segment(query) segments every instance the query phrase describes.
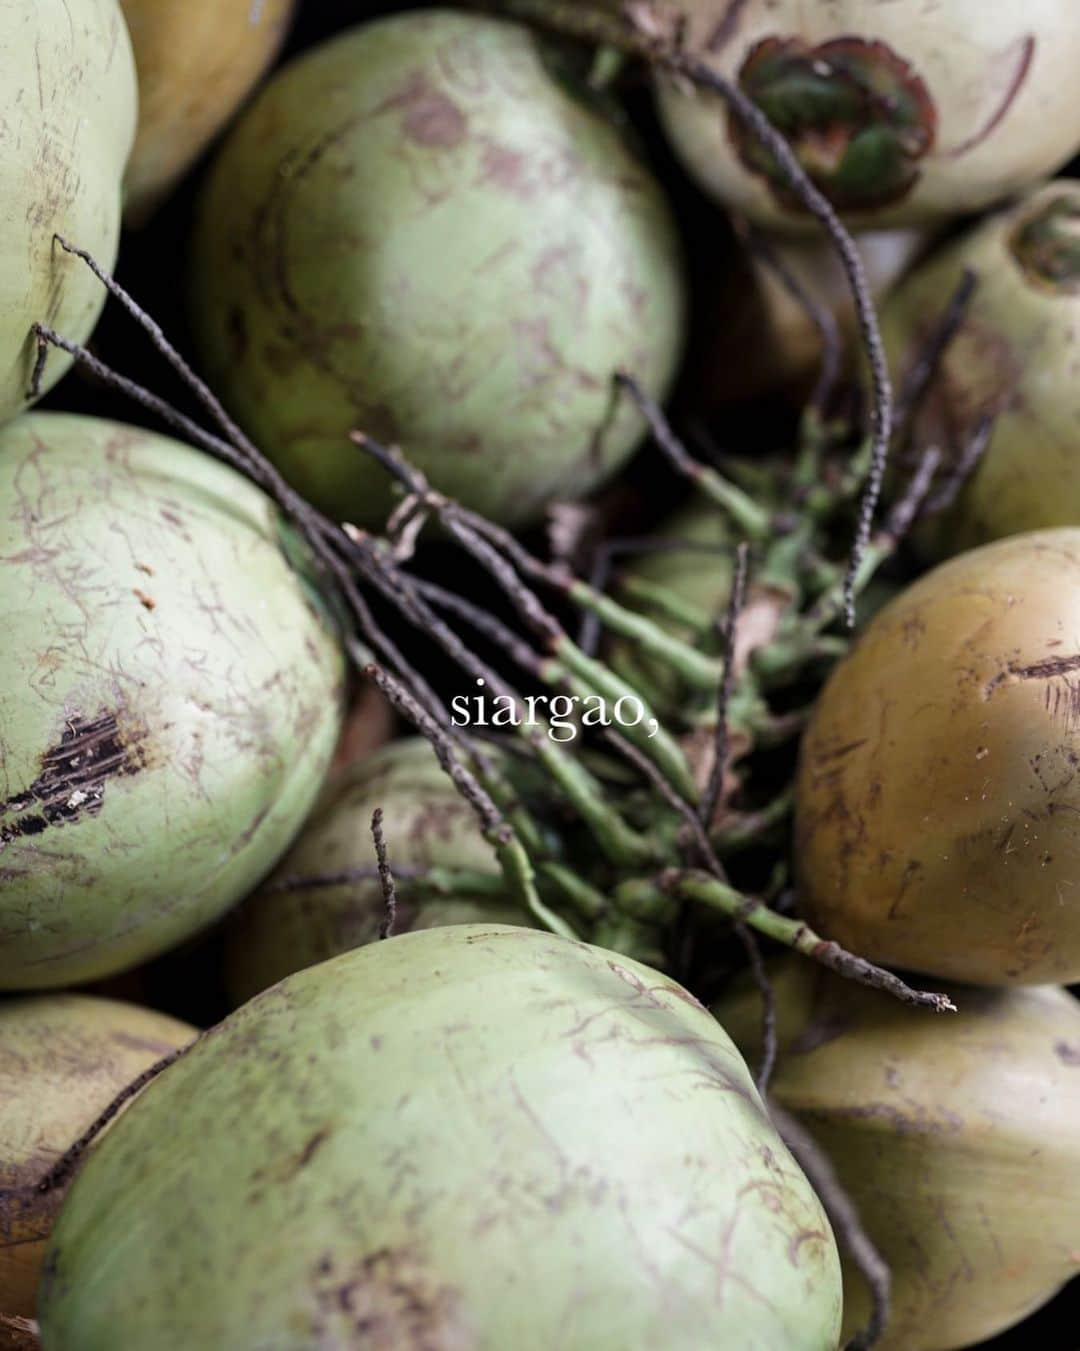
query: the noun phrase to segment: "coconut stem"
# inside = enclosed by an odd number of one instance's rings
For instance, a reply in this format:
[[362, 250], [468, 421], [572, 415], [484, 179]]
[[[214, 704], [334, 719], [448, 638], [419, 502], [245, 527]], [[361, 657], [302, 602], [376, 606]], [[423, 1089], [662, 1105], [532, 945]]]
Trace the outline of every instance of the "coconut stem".
[[777, 279], [810, 320], [821, 340], [822, 352], [818, 377], [804, 413], [803, 443], [815, 449], [820, 445], [825, 412], [834, 392], [840, 371], [841, 347], [839, 327], [834, 314], [811, 295], [788, 267], [762, 231], [751, 228], [745, 231], [745, 241], [748, 249]]
[[721, 800], [727, 765], [729, 742], [729, 710], [734, 683], [735, 657], [738, 622], [744, 606], [748, 571], [748, 544], [742, 541], [736, 549], [731, 588], [722, 630], [723, 674], [718, 686], [714, 743], [714, 758], [705, 792], [699, 806], [699, 817], [706, 831], [710, 828]]
[[[616, 558], [622, 555], [681, 551], [719, 554], [724, 546], [693, 541], [648, 536], [644, 537], [621, 537], [600, 542], [594, 553], [588, 586], [593, 595], [604, 595], [611, 578], [612, 566]], [[638, 578], [626, 578], [620, 585], [620, 590], [626, 595], [644, 600], [668, 619], [686, 626], [696, 633], [704, 635], [711, 626], [710, 617], [694, 612], [665, 588], [640, 583]], [[589, 655], [595, 655], [599, 644], [601, 624], [595, 608], [585, 607], [577, 645]]]
[[779, 166], [800, 203], [821, 223], [835, 248], [853, 296], [860, 334], [870, 373], [872, 397], [870, 462], [860, 503], [845, 586], [844, 617], [848, 628], [854, 627], [856, 580], [862, 555], [868, 545], [884, 479], [892, 431], [892, 391], [876, 309], [858, 249], [833, 206], [805, 172], [789, 142], [748, 95], [704, 59], [686, 51], [682, 44], [684, 26], [676, 14], [662, 14], [649, 4], [625, 4], [617, 16], [568, 0], [486, 0], [482, 7], [494, 7], [523, 20], [590, 42], [629, 52], [681, 79], [717, 94]]
[[546, 929], [561, 936], [573, 939], [577, 936], [571, 927], [544, 904], [537, 892], [533, 870], [527, 852], [496, 804], [474, 775], [458, 757], [451, 737], [437, 724], [403, 685], [387, 672], [372, 663], [365, 672], [403, 717], [410, 721], [431, 743], [442, 767], [477, 815], [484, 836], [494, 848], [511, 891], [517, 893], [526, 907]]
[[[438, 866], [396, 865], [393, 871], [396, 879], [408, 881], [411, 885], [440, 896], [467, 896], [479, 894], [494, 897], [505, 895], [505, 881], [497, 874]], [[333, 873], [291, 875], [276, 880], [264, 887], [267, 894], [280, 894], [343, 887], [379, 881], [381, 876], [376, 865], [347, 868]]]
[[617, 386], [629, 394], [648, 423], [654, 440], [671, 465], [725, 512], [748, 539], [760, 543], [769, 537], [771, 526], [770, 515], [739, 487], [714, 469], [691, 456], [673, 430], [658, 403], [650, 397], [634, 376], [626, 371], [618, 371], [615, 377]]
[[390, 864], [383, 829], [383, 807], [375, 807], [371, 822], [371, 829], [377, 861], [377, 871], [384, 901], [384, 914], [378, 932], [378, 940], [384, 940], [392, 936], [396, 924], [398, 903], [394, 874]]
[[754, 897], [748, 897], [705, 873], [670, 870], [661, 878], [661, 885], [671, 893], [708, 906], [731, 917], [740, 919], [762, 934], [816, 961], [845, 977], [888, 993], [905, 1003], [939, 1012], [955, 1012], [955, 1006], [947, 995], [915, 990], [893, 974], [843, 949], [839, 944], [822, 938], [802, 921], [782, 916]]
[[898, 392], [896, 406], [896, 429], [901, 432], [906, 431], [937, 372], [944, 354], [956, 335], [966, 316], [978, 283], [977, 275], [971, 268], [965, 268], [955, 290], [917, 355], [916, 359], [903, 378]]
[[203, 1033], [187, 1045], [172, 1052], [154, 1063], [123, 1088], [83, 1133], [53, 1165], [38, 1184], [38, 1192], [46, 1193], [61, 1189], [67, 1185], [88, 1149], [125, 1106], [155, 1079], [183, 1056], [207, 1034]]

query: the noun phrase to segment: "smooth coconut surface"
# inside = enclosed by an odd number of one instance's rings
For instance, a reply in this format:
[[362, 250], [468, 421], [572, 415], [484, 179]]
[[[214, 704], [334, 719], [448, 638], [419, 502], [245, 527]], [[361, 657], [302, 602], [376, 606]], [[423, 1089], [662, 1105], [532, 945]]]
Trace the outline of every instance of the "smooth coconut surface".
[[340, 726], [345, 663], [328, 612], [300, 570], [303, 558], [271, 500], [239, 475], [178, 442], [123, 424], [57, 414], [30, 414], [0, 432], [0, 607], [5, 629], [0, 668], [0, 990], [49, 987], [106, 976], [164, 950], [218, 917], [270, 868], [293, 837], [320, 789]]
[[552, 1348], [784, 1347], [788, 1351], [834, 1351], [840, 1327], [839, 1265], [833, 1237], [819, 1203], [771, 1125], [744, 1063], [721, 1027], [685, 990], [653, 971], [598, 949], [533, 930], [461, 925], [409, 934], [357, 950], [289, 978], [244, 1006], [153, 1084], [103, 1141], [76, 1180], [54, 1235], [40, 1314], [47, 1351], [189, 1351], [192, 1346], [267, 1351], [326, 1345]]

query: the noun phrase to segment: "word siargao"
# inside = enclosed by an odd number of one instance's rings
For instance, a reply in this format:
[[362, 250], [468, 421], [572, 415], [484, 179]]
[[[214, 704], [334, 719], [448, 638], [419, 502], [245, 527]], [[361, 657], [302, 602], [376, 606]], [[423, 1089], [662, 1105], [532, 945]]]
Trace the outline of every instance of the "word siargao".
[[[647, 719], [644, 702], [634, 694], [623, 695], [612, 703], [600, 695], [529, 695], [517, 700], [506, 694], [491, 696], [481, 693], [474, 695], [457, 695], [451, 700], [452, 724], [459, 727], [544, 727], [550, 739], [567, 743], [576, 737], [581, 728], [618, 726], [635, 728]], [[658, 729], [657, 718], [648, 717], [647, 736], [654, 737]], [[475, 683], [482, 688], [487, 683], [481, 678]]]

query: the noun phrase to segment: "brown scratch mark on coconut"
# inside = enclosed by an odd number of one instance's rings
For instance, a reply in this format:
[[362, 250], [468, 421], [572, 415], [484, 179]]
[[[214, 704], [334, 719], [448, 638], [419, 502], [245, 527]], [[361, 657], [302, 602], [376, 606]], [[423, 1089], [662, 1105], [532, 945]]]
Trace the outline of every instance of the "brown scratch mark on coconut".
[[832, 749], [823, 751], [816, 757], [819, 764], [830, 764], [845, 758], [854, 751], [867, 743], [868, 738], [861, 738]]
[[323, 1256], [315, 1267], [313, 1284], [317, 1310], [312, 1329], [316, 1346], [362, 1346], [369, 1351], [472, 1351], [476, 1343], [462, 1313], [460, 1294], [450, 1286], [438, 1283], [416, 1253], [406, 1249], [383, 1248], [343, 1267], [331, 1253]]
[[1000, 686], [1034, 679], [1051, 680], [1080, 670], [1080, 654], [1066, 657], [1051, 657], [1039, 662], [1021, 666], [1012, 662], [998, 673], [984, 686], [983, 697], [986, 701]]
[[1036, 40], [1033, 34], [1018, 39], [994, 59], [995, 63], [1014, 63], [1014, 69], [1006, 84], [1002, 98], [986, 121], [969, 137], [959, 145], [951, 149], [942, 151], [942, 158], [958, 158], [980, 146], [997, 128], [1009, 112], [1026, 80], [1032, 66], [1036, 47]]
[[890, 906], [887, 918], [892, 919], [896, 918], [908, 889], [921, 875], [923, 871], [923, 866], [920, 860], [910, 860], [905, 867], [896, 896]]
[[39, 1184], [56, 1162], [56, 1154], [34, 1154], [20, 1163], [0, 1166], [0, 1247], [12, 1247], [44, 1240], [51, 1230], [63, 1196], [62, 1188], [42, 1194]]
[[325, 1142], [330, 1138], [332, 1132], [329, 1127], [322, 1127], [309, 1138], [297, 1156], [282, 1173], [279, 1180], [284, 1181], [289, 1181], [296, 1177], [311, 1161]]
[[23, 791], [0, 803], [0, 849], [16, 838], [39, 835], [50, 827], [74, 823], [87, 816], [96, 816], [102, 808], [106, 786], [113, 778], [133, 776], [146, 767], [145, 728], [132, 724], [110, 709], [89, 718], [77, 713], [68, 720], [58, 744], [42, 754], [40, 775]]
[[1054, 1048], [1055, 1054], [1064, 1065], [1071, 1067], [1080, 1067], [1080, 1043], [1072, 1043], [1061, 1040], [1055, 1043]]
[[828, 1242], [827, 1236], [823, 1230], [813, 1228], [811, 1229], [802, 1229], [790, 1239], [787, 1248], [787, 1257], [792, 1266], [797, 1266], [799, 1258], [799, 1251], [805, 1243]]
[[156, 601], [144, 591], [139, 588], [133, 588], [133, 595], [145, 609], [152, 612], [156, 607]]

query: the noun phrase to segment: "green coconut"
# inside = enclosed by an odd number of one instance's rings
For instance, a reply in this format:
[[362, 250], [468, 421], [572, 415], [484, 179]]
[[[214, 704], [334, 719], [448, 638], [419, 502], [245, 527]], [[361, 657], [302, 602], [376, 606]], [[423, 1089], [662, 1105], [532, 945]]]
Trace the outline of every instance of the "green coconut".
[[[878, 1351], [947, 1351], [975, 1344], [1014, 1325], [1052, 1297], [1080, 1268], [1080, 1003], [1063, 989], [1046, 987], [1007, 991], [953, 988], [958, 1013], [942, 1019], [919, 1013], [796, 958], [780, 960], [770, 972], [778, 999], [780, 1058], [770, 1092], [777, 1103], [798, 1117], [830, 1156], [871, 1237], [892, 1270], [892, 1316]], [[715, 1011], [748, 1058], [760, 1049], [760, 995], [748, 989], [724, 999]], [[852, 1263], [844, 1261], [845, 1333], [864, 1326], [869, 1312], [866, 1285]]]
[[318, 793], [340, 727], [344, 672], [337, 634], [314, 588], [293, 563], [300, 551], [271, 501], [239, 475], [184, 445], [139, 429], [85, 417], [31, 413], [0, 431], [0, 605], [5, 631], [0, 653], [0, 990], [46, 987], [103, 977], [153, 956], [212, 921], [250, 890], [288, 845]]
[[757, 1347], [835, 1351], [840, 1319], [840, 1274], [834, 1239], [820, 1204], [772, 1126], [741, 1058], [718, 1023], [683, 989], [654, 971], [596, 948], [534, 930], [487, 925], [434, 928], [362, 948], [288, 978], [245, 1005], [151, 1086], [95, 1150], [71, 1189], [50, 1246], [39, 1314], [46, 1351], [189, 1351], [194, 1347], [273, 1351], [320, 1346], [545, 1349]]
[[796, 793], [795, 856], [801, 908], [817, 931], [870, 959], [941, 977], [991, 985], [1080, 981], [1080, 898], [1075, 894], [1080, 845], [1075, 824], [1080, 808], [1076, 743], [1080, 616], [1080, 529], [1062, 529], [1013, 536], [959, 556], [928, 573], [881, 609], [825, 686], [802, 741]]
[[[283, 883], [375, 867], [371, 822], [375, 808], [382, 808], [384, 837], [396, 881], [398, 901], [394, 930], [399, 933], [442, 925], [479, 922], [530, 923], [528, 913], [502, 890], [500, 867], [471, 810], [440, 766], [430, 744], [420, 737], [393, 743], [379, 753], [351, 765], [331, 780], [302, 832], [270, 877], [238, 910], [228, 926], [226, 972], [229, 994], [237, 1005], [285, 976], [377, 939], [386, 911], [379, 881], [365, 879], [338, 886], [281, 890]], [[477, 875], [477, 892], [440, 893], [430, 879], [422, 884], [408, 874], [412, 870], [466, 870]]]
[[1010, 210], [994, 215], [928, 260], [894, 294], [882, 312], [883, 330], [895, 379], [901, 382], [925, 345], [928, 333], [968, 268], [976, 273], [976, 288], [956, 334], [945, 351], [915, 427], [918, 443], [939, 445], [956, 460], [962, 456], [985, 418], [994, 419], [987, 449], [951, 509], [932, 519], [922, 531], [922, 543], [935, 554], [951, 554], [1016, 532], [1080, 523], [1080, 385], [1076, 375], [1080, 348], [1080, 183], [1063, 179], [1040, 188]]
[[46, 1242], [61, 1201], [63, 1190], [39, 1191], [40, 1180], [120, 1092], [157, 1061], [192, 1040], [196, 1030], [172, 1018], [137, 1006], [87, 995], [50, 994], [0, 1000], [0, 1313], [32, 1317]]
[[[1014, 195], [1059, 169], [1080, 148], [1080, 104], [1073, 89], [1080, 47], [1074, 0], [1036, 0], [1020, 5], [961, 0], [929, 5], [916, 0], [840, 0], [811, 4], [796, 0], [670, 0], [660, 7], [686, 16], [685, 46], [741, 88], [787, 138], [807, 174], [848, 221], [861, 228], [921, 225], [973, 212]], [[673, 146], [707, 192], [765, 227], [804, 231], [814, 223], [773, 157], [716, 95], [662, 77], [658, 80], [660, 115]]]
[[[0, 125], [4, 149], [0, 157], [0, 423], [26, 407], [36, 353], [30, 330], [35, 321], [49, 324], [76, 342], [88, 338], [104, 301], [104, 290], [81, 261], [63, 252], [53, 241], [57, 233], [92, 253], [107, 268], [115, 259], [120, 226], [122, 177], [135, 132], [136, 75], [128, 33], [117, 0], [1, 0], [0, 5]], [[58, 352], [46, 369], [43, 390], [55, 383], [70, 363]]]
[[388, 475], [347, 440], [353, 427], [402, 446], [436, 486], [499, 521], [518, 522], [537, 516], [549, 501], [581, 496], [621, 465], [643, 432], [636, 410], [613, 390], [613, 372], [624, 366], [661, 397], [677, 364], [685, 303], [673, 222], [657, 184], [607, 116], [582, 97], [548, 47], [531, 30], [506, 22], [443, 9], [397, 15], [358, 27], [302, 56], [275, 77], [231, 133], [205, 185], [195, 233], [191, 315], [205, 369], [238, 419], [302, 492], [331, 515], [380, 524], [392, 502]]

